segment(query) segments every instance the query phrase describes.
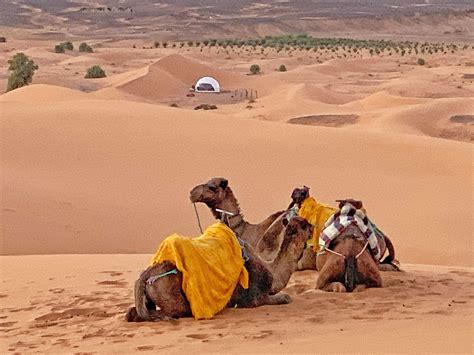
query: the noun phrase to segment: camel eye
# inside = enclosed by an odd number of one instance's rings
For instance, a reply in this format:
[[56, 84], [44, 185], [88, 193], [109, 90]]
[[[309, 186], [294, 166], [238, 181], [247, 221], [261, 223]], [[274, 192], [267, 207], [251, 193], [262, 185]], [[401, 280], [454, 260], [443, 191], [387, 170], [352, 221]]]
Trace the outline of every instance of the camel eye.
[[213, 185], [208, 185], [209, 189], [214, 192], [217, 192], [218, 189], [217, 186]]

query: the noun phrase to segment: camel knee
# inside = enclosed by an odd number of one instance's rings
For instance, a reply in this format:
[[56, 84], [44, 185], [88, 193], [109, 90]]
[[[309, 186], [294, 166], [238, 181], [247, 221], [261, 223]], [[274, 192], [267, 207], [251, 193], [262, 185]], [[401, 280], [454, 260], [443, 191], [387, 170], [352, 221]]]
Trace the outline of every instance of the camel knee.
[[126, 313], [125, 316], [125, 320], [128, 322], [139, 322], [143, 320], [138, 316], [138, 314], [136, 308], [137, 307], [130, 307]]
[[315, 270], [316, 268], [316, 255], [312, 249], [313, 248], [306, 248], [303, 253], [303, 255], [299, 261], [298, 263], [298, 267], [297, 269], [301, 271], [310, 269]]
[[334, 292], [343, 293], [347, 292], [346, 288], [342, 283], [338, 282], [333, 282], [318, 288], [325, 291], [330, 292]]
[[268, 304], [275, 305], [289, 304], [292, 301], [290, 295], [289, 295], [285, 293], [280, 293], [273, 295], [269, 296], [269, 300]]

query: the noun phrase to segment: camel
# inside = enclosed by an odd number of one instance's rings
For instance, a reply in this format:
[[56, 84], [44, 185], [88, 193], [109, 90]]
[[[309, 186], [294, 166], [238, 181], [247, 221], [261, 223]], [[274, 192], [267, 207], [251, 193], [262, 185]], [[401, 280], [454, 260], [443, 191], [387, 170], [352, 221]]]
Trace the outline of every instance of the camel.
[[[381, 271], [399, 271], [399, 267], [395, 264], [399, 262], [395, 258], [395, 250], [393, 244], [388, 236], [377, 233], [378, 242], [381, 249], [381, 253], [382, 257], [388, 250], [388, 255], [377, 265]], [[320, 270], [317, 266], [316, 259], [316, 255], [311, 248], [306, 248], [298, 266], [298, 270], [313, 269]], [[297, 205], [300, 209], [304, 200], [310, 196], [309, 191], [309, 187], [306, 186], [294, 189], [291, 196], [292, 201], [287, 209], [290, 209]], [[362, 202], [351, 200], [355, 203], [360, 202], [360, 208], [362, 208]], [[339, 200], [335, 202], [343, 203], [346, 200]]]
[[[245, 266], [249, 274], [249, 288], [245, 289], [238, 285], [235, 289], [227, 307], [249, 308], [264, 305], [273, 305], [288, 304], [291, 300], [290, 296], [280, 291], [286, 286], [292, 274], [296, 269], [297, 262], [301, 256], [307, 241], [312, 234], [312, 226], [302, 218], [296, 217], [285, 223], [286, 225], [283, 242], [277, 256], [273, 262], [267, 262], [261, 259], [246, 242], [245, 247], [248, 257]], [[160, 277], [176, 268], [171, 262], [165, 262], [150, 267], [143, 272], [135, 284], [135, 307], [131, 307], [127, 312], [125, 318], [130, 322], [169, 320], [175, 318], [192, 316], [190, 305], [182, 289], [182, 274], [178, 271], [166, 277]], [[153, 283], [146, 283], [150, 278], [155, 276], [159, 277]]]
[[320, 272], [316, 284], [316, 288], [326, 291], [339, 292], [345, 292], [360, 291], [368, 287], [382, 287], [382, 281], [378, 266], [367, 247], [365, 237], [357, 226], [350, 225], [331, 243], [330, 247], [333, 252], [327, 251], [317, 256], [318, 265]]
[[238, 237], [249, 243], [264, 260], [272, 260], [275, 256], [281, 244], [284, 226], [281, 222], [286, 216], [286, 210], [277, 211], [273, 213], [264, 220], [258, 224], [252, 224], [246, 221], [240, 209], [239, 204], [230, 187], [227, 179], [220, 177], [216, 177], [203, 184], [195, 186], [190, 193], [190, 199], [192, 203], [203, 203], [207, 205], [216, 219], [221, 219], [221, 213], [215, 209], [225, 210], [234, 214], [234, 216], [229, 218], [229, 226]]

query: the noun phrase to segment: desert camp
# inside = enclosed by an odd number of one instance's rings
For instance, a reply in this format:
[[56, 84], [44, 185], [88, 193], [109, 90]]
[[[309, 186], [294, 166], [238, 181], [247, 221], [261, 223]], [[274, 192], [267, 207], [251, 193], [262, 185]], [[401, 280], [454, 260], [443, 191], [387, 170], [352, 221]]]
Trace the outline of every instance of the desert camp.
[[285, 353], [421, 353], [470, 354], [473, 347], [473, 187], [474, 7], [469, 1], [430, 2], [385, 0], [381, 1], [198, 1], [41, 1], [19, 0], [0, 3], [0, 168], [1, 172], [0, 313], [0, 353]]

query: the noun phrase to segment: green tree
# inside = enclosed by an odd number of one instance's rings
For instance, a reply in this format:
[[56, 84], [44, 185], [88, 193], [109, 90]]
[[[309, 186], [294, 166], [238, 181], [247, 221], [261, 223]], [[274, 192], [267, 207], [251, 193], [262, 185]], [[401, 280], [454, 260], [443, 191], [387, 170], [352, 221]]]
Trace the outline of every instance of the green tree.
[[253, 64], [252, 66], [251, 64], [250, 71], [252, 75], [260, 74], [261, 70], [259, 65], [255, 64]]
[[283, 63], [281, 66], [280, 64], [278, 71], [282, 72], [286, 72], [287, 70], [285, 65]]
[[425, 65], [426, 63], [424, 59], [422, 58], [418, 58], [417, 63], [419, 65]]
[[98, 65], [93, 65], [95, 66], [90, 67], [87, 71], [85, 78], [101, 78], [106, 77], [105, 71]]
[[23, 53], [18, 53], [13, 56], [11, 60], [8, 61], [10, 74], [7, 85], [7, 91], [9, 91], [25, 86], [29, 85], [32, 81], [34, 75], [34, 71], [38, 69], [38, 65], [35, 65], [34, 61], [29, 58]]

